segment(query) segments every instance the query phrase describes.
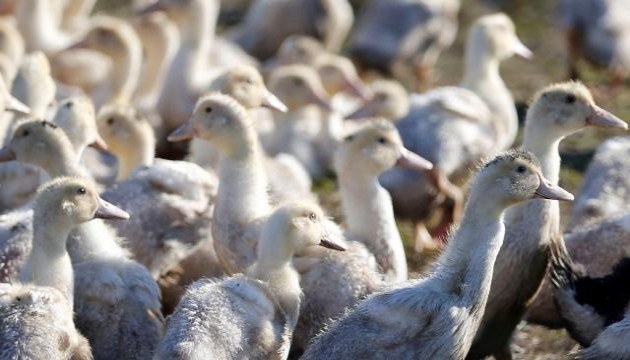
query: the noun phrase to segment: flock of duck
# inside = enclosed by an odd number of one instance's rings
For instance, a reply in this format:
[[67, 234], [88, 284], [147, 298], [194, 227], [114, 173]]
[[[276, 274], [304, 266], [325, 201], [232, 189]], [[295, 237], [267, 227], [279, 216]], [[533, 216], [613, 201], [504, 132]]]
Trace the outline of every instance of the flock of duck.
[[[582, 359], [630, 359], [630, 293], [625, 282], [630, 274], [629, 220], [628, 136], [609, 139], [596, 151], [572, 210], [568, 233], [561, 232], [559, 201], [573, 201], [574, 196], [559, 186], [560, 165], [559, 145], [565, 137], [591, 126], [627, 130], [627, 123], [598, 106], [586, 86], [576, 80], [546, 86], [534, 94], [526, 115], [521, 146], [513, 150], [519, 126], [514, 100], [498, 69], [515, 54], [529, 59], [534, 54], [518, 39], [513, 21], [503, 13], [479, 17], [468, 31], [461, 84], [410, 94], [402, 84], [426, 86], [441, 51], [454, 43], [459, 0], [367, 0], [353, 28], [354, 12], [347, 0], [254, 0], [242, 22], [221, 37], [216, 34], [220, 0], [174, 0], [134, 1], [134, 15], [128, 18], [91, 14], [96, 0], [7, 0], [0, 9], [0, 131], [0, 359], [397, 359], [511, 359], [510, 341], [521, 320], [566, 329], [581, 346], [573, 355]], [[561, 1], [573, 76], [579, 58], [610, 68], [617, 78], [630, 71], [630, 5], [627, 0]], [[440, 249], [442, 254], [420, 279], [411, 279], [396, 218], [413, 222], [415, 250]], [[336, 178], [344, 223], [336, 223], [319, 204], [312, 185], [332, 175]], [[391, 75], [365, 84], [355, 64]], [[339, 53], [349, 37], [347, 48], [353, 61]]]

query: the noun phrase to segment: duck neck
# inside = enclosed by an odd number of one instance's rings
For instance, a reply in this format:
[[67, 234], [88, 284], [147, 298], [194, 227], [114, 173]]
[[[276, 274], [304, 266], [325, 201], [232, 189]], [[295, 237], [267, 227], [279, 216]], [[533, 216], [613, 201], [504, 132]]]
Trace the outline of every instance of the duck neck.
[[200, 74], [208, 73], [208, 59], [210, 47], [214, 37], [218, 15], [219, 6], [216, 0], [193, 0], [190, 8], [188, 17], [183, 36], [184, 45], [191, 49], [191, 56], [189, 60], [187, 76], [187, 81], [194, 90], [200, 86], [207, 85], [207, 79], [199, 79]]
[[396, 224], [390, 195], [380, 184], [376, 175], [350, 173], [350, 171], [342, 171], [338, 174], [341, 199], [348, 232], [366, 245], [370, 251], [374, 254], [381, 269], [391, 281], [403, 281], [407, 279], [407, 264], [403, 244]]
[[79, 225], [69, 234], [67, 247], [72, 263], [77, 264], [87, 260], [115, 258], [123, 258], [128, 256], [128, 252], [116, 241], [116, 233], [102, 220], [96, 219]]
[[503, 242], [505, 230], [503, 222], [503, 211], [505, 207], [487, 199], [488, 194], [472, 191], [465, 209], [462, 222], [455, 236], [450, 239], [447, 249], [437, 262], [435, 277], [444, 290], [457, 294], [462, 304], [472, 304], [476, 313], [480, 317], [488, 297], [495, 260]]
[[483, 46], [473, 46], [476, 44], [468, 44], [466, 48], [464, 72], [464, 76], [461, 84], [462, 86], [475, 92], [482, 97], [494, 95], [486, 90], [506, 88], [499, 71], [501, 61], [487, 52]]
[[136, 90], [136, 97], [140, 98], [147, 102], [146, 106], [154, 106], [157, 101], [163, 85], [169, 65], [172, 60], [176, 50], [177, 38], [177, 34], [175, 29], [171, 28], [171, 24], [165, 24], [161, 32], [159, 41], [154, 42], [144, 48], [146, 62], [145, 62], [139, 84]]
[[114, 68], [112, 70], [111, 87], [111, 97], [107, 103], [129, 103], [138, 84], [140, 74], [142, 58], [141, 47], [139, 43], [132, 39], [126, 39], [124, 42], [124, 49], [121, 49], [121, 54], [117, 56], [112, 56]]
[[561, 159], [559, 153], [559, 145], [563, 137], [560, 137], [535, 125], [535, 121], [528, 119], [525, 127], [522, 148], [534, 154], [540, 163], [543, 176], [553, 184], [557, 184], [559, 179], [559, 175], [561, 163]]
[[29, 51], [33, 51], [40, 50], [48, 54], [56, 52], [68, 46], [72, 40], [68, 34], [63, 33], [59, 27], [59, 17], [53, 15], [56, 11], [53, 7], [53, 2], [46, 0], [34, 0], [30, 1], [18, 1], [16, 11], [17, 24], [20, 31], [23, 35]]
[[60, 152], [55, 154], [50, 154], [42, 168], [48, 173], [51, 178], [56, 178], [64, 176], [82, 176], [84, 175], [79, 166], [79, 160], [74, 153], [74, 149], [70, 146], [63, 146]]
[[278, 234], [275, 226], [265, 226], [262, 231], [260, 245], [258, 248], [257, 261], [254, 266], [251, 276], [267, 283], [269, 287], [273, 292], [280, 305], [289, 317], [294, 327], [299, 313], [299, 305], [301, 294], [302, 294], [299, 282], [299, 276], [297, 272], [293, 267], [291, 263], [293, 251], [286, 248], [286, 242], [291, 241], [287, 238], [287, 233]]
[[267, 177], [263, 164], [262, 150], [259, 145], [254, 129], [248, 129], [248, 139], [238, 150], [236, 154], [222, 155], [219, 171], [219, 186], [215, 211], [215, 217], [227, 219], [231, 222], [246, 223], [266, 215], [270, 212], [269, 198], [267, 191]]
[[135, 170], [139, 167], [152, 165], [155, 158], [155, 142], [152, 136], [139, 136], [135, 142], [136, 148], [131, 151], [126, 151], [123, 153], [115, 153], [118, 159], [119, 168], [118, 169], [118, 174], [116, 180], [118, 182], [128, 179]]
[[55, 288], [65, 295], [68, 301], [72, 304], [73, 298], [73, 272], [70, 258], [66, 249], [66, 240], [70, 232], [72, 227], [59, 220], [49, 212], [36, 209], [34, 213], [33, 222], [33, 245], [29, 260], [30, 270], [30, 279], [23, 279], [39, 286], [49, 286]]

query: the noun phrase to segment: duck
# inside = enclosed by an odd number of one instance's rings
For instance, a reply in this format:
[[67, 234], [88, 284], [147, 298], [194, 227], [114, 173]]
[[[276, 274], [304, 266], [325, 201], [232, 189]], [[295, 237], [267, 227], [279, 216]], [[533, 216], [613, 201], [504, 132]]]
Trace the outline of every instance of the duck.
[[37, 118], [46, 118], [50, 105], [53, 103], [56, 91], [56, 85], [51, 75], [50, 64], [46, 56], [40, 52], [33, 52], [23, 57], [23, 58], [15, 78], [11, 87], [11, 94], [29, 107], [31, 116]]
[[[217, 191], [218, 181], [215, 173], [206, 171], [193, 163], [182, 161], [174, 161], [155, 158], [155, 138], [150, 122], [132, 106], [107, 106], [97, 117], [97, 126], [110, 151], [119, 159], [118, 182], [104, 191], [103, 197], [120, 204], [133, 214], [136, 220], [112, 224], [128, 241], [136, 259], [147, 267], [156, 279], [188, 255], [191, 249], [199, 243], [210, 236], [210, 226], [214, 201]], [[209, 261], [207, 265], [210, 272], [213, 263]]]
[[[262, 226], [273, 209], [267, 189], [268, 180], [263, 165], [263, 157], [252, 121], [247, 112], [235, 99], [223, 94], [210, 94], [200, 99], [189, 123], [185, 124], [169, 136], [171, 141], [186, 139], [193, 136], [212, 141], [222, 155], [219, 171], [219, 188], [215, 204], [212, 231], [215, 250], [226, 274], [242, 273], [255, 262], [256, 249]], [[355, 241], [345, 241], [346, 252], [342, 255], [329, 252], [322, 253], [313, 249], [298, 253], [294, 263], [300, 274], [305, 296], [305, 303], [296, 327], [294, 341], [305, 346], [313, 335], [317, 333], [332, 316], [339, 315], [380, 286], [382, 279], [373, 256], [362, 243]], [[329, 235], [339, 242], [344, 242], [342, 231], [336, 224], [328, 222]]]
[[569, 222], [566, 228], [574, 229], [580, 226], [596, 222], [609, 216], [630, 210], [626, 206], [627, 202], [623, 199], [628, 198], [627, 190], [630, 186], [623, 170], [627, 167], [625, 155], [630, 154], [630, 138], [623, 136], [618, 136], [609, 139], [599, 145], [585, 173], [574, 203], [571, 210]]
[[396, 225], [390, 194], [378, 183], [378, 176], [383, 172], [395, 166], [405, 166], [420, 171], [431, 169], [432, 164], [405, 148], [395, 127], [385, 119], [375, 119], [362, 129], [346, 137], [335, 154], [335, 165], [344, 216], [347, 226], [347, 236], [362, 242], [374, 255], [381, 271], [385, 276], [386, 281], [394, 283], [407, 281], [407, 266], [404, 247]]
[[99, 109], [106, 104], [130, 103], [139, 82], [142, 60], [142, 48], [140, 40], [132, 26], [124, 20], [109, 16], [102, 15], [91, 20], [91, 26], [88, 32], [78, 41], [70, 47], [74, 49], [81, 48], [92, 49], [104, 54], [111, 59], [113, 65], [109, 77], [105, 83], [99, 85], [91, 94], [95, 107]]
[[261, 70], [266, 75], [278, 66], [301, 64], [313, 66], [316, 59], [320, 56], [329, 53], [320, 41], [314, 37], [302, 34], [296, 34], [287, 37], [283, 40], [273, 57], [264, 62]]
[[[220, 279], [203, 279], [191, 285], [169, 321], [165, 335], [155, 359], [166, 359], [175, 358], [192, 359], [202, 356], [225, 358], [245, 357], [259, 359], [275, 358], [288, 359], [292, 333], [298, 318], [302, 294], [297, 271], [293, 268], [291, 260], [295, 252], [310, 246], [320, 246], [339, 251], [345, 250], [342, 244], [337, 244], [327, 237], [325, 217], [318, 206], [305, 203], [289, 203], [278, 208], [269, 217], [263, 227], [255, 263], [248, 270], [246, 275], [240, 274]], [[218, 304], [230, 304], [230, 306], [215, 306]]]
[[621, 81], [630, 71], [630, 29], [625, 20], [630, 14], [627, 1], [623, 0], [587, 0], [578, 4], [560, 3], [559, 10], [561, 27], [565, 34], [569, 57], [569, 76], [574, 79], [579, 79], [578, 62], [583, 59], [592, 64], [601, 68], [606, 68], [612, 72], [615, 82]]
[[270, 90], [286, 105], [289, 111], [275, 116], [275, 126], [273, 136], [268, 143], [266, 150], [270, 155], [274, 156], [280, 153], [286, 153], [295, 156], [298, 160], [307, 170], [311, 178], [319, 178], [325, 174], [325, 165], [320, 162], [314, 143], [322, 129], [322, 124], [316, 107], [310, 107], [311, 104], [327, 110], [332, 110], [329, 98], [315, 69], [306, 65], [297, 64], [277, 68], [271, 75], [269, 81]]
[[[550, 280], [553, 285], [554, 302], [562, 322], [571, 336], [588, 352], [595, 352], [627, 353], [623, 346], [611, 346], [606, 349], [600, 349], [613, 333], [619, 332], [627, 322], [626, 317], [627, 313], [626, 308], [630, 299], [630, 295], [622, 285], [630, 270], [630, 262], [627, 257], [616, 263], [611, 271], [601, 276], [597, 276], [589, 273], [582, 264], [575, 262], [564, 243], [560, 242], [551, 247], [551, 257]], [[597, 225], [587, 225], [591, 232]], [[624, 358], [618, 354], [615, 358]], [[627, 221], [627, 216], [621, 217]], [[611, 221], [605, 221], [609, 226]]]
[[[393, 169], [383, 174], [381, 181], [392, 195], [396, 212], [401, 218], [413, 220], [415, 229], [415, 246], [417, 251], [439, 247], [440, 240], [444, 239], [449, 226], [461, 216], [463, 197], [460, 187], [465, 183], [470, 174], [469, 169], [483, 157], [508, 148], [514, 140], [517, 132], [518, 122], [512, 96], [499, 74], [499, 63], [516, 53], [528, 57], [532, 53], [518, 40], [512, 20], [503, 13], [482, 16], [474, 22], [468, 36], [463, 79], [459, 87], [452, 86], [436, 88], [428, 92], [411, 96], [409, 113], [396, 123], [406, 147], [431, 161], [435, 166], [432, 171], [424, 173], [411, 173], [403, 169]], [[441, 208], [443, 213], [440, 221], [429, 233], [423, 221], [437, 208]]]
[[76, 155], [81, 159], [87, 148], [91, 147], [101, 151], [108, 151], [107, 144], [100, 135], [96, 126], [95, 111], [94, 106], [90, 98], [84, 95], [77, 95], [62, 100], [57, 103], [57, 109], [51, 121], [51, 122], [59, 126], [67, 135], [73, 146]]
[[69, 0], [65, 2], [61, 16], [61, 21], [60, 25], [62, 29], [70, 32], [85, 29], [89, 20], [89, 16], [92, 12], [96, 3], [96, 0]]
[[471, 345], [488, 297], [493, 264], [502, 243], [504, 234], [503, 213], [510, 206], [535, 197], [560, 200], [572, 200], [572, 194], [545, 179], [533, 154], [519, 150], [499, 154], [486, 164], [474, 177], [461, 224], [452, 234], [446, 249], [438, 259], [427, 277], [403, 283], [390, 289], [373, 294], [340, 319], [332, 323], [322, 334], [315, 338], [302, 358], [306, 360], [337, 357], [348, 358], [382, 358], [386, 357], [427, 359], [438, 358], [464, 358]]
[[[349, 34], [353, 24], [354, 16], [350, 2], [346, 0], [337, 1], [323, 0], [276, 1], [262, 0], [256, 0], [252, 4], [238, 28], [233, 30], [231, 37], [237, 44], [260, 60], [264, 60], [274, 55], [282, 43], [284, 39], [292, 35], [301, 34], [312, 36], [321, 40], [327, 51], [336, 52], [340, 50]], [[280, 24], [272, 21], [282, 14], [291, 14], [290, 21]]]
[[[90, 341], [96, 358], [108, 358], [114, 354], [122, 357], [134, 354], [151, 354], [161, 336], [162, 326], [159, 289], [148, 269], [132, 259], [130, 253], [118, 243], [118, 235], [100, 219], [77, 226], [68, 236], [67, 249], [75, 271], [74, 294], [77, 327]], [[50, 122], [32, 121], [20, 126], [10, 144], [4, 151], [12, 152], [18, 161], [27, 162], [45, 169], [53, 179], [68, 176], [82, 176], [83, 172], [78, 165], [78, 160], [70, 141], [60, 128]], [[21, 274], [29, 272], [29, 261], [20, 264], [21, 251], [28, 251], [32, 238], [29, 231], [36, 219], [25, 210], [14, 214], [6, 214], [2, 220], [4, 224], [11, 225], [13, 219], [15, 224], [4, 232], [11, 236], [3, 241], [3, 258], [7, 259], [14, 269], [7, 269]], [[145, 334], [142, 338], [125, 336], [133, 332]], [[128, 213], [124, 212], [121, 217], [129, 218]], [[104, 333], [120, 334], [118, 336], [104, 335]]]
[[[256, 68], [246, 65], [239, 65], [231, 68], [223, 72], [211, 84], [208, 92], [220, 92], [231, 96], [247, 109], [250, 110], [263, 107], [275, 110], [281, 112], [286, 112], [288, 109], [273, 93], [268, 90], [260, 73]], [[219, 161], [219, 155], [216, 149], [208, 142], [201, 139], [192, 139], [189, 150], [190, 160], [203, 167], [216, 169]], [[256, 117], [257, 122], [260, 120], [264, 121], [268, 120], [264, 113], [253, 113], [250, 115]]]
[[[386, 73], [390, 73], [395, 69], [397, 74], [403, 75], [399, 68], [406, 70], [413, 70], [412, 74], [422, 76], [426, 82], [429, 69], [434, 66], [441, 51], [447, 49], [454, 41], [458, 26], [457, 19], [460, 4], [459, 0], [453, 0], [438, 2], [423, 0], [408, 1], [404, 0], [373, 0], [366, 3], [358, 17], [356, 29], [350, 40], [349, 51], [352, 58], [364, 67], [374, 68]], [[409, 72], [403, 74], [409, 76]]]
[[28, 0], [16, 2], [15, 14], [17, 26], [25, 42], [27, 52], [40, 51], [46, 54], [52, 54], [68, 47], [75, 40], [75, 34], [64, 31], [59, 27], [60, 2], [39, 0]]
[[[488, 355], [503, 356], [510, 354], [509, 344], [511, 336], [542, 283], [548, 264], [550, 246], [561, 239], [560, 220], [560, 210], [556, 203], [533, 200], [515, 206], [508, 210], [505, 216], [506, 232], [505, 239], [495, 262], [490, 294], [484, 315], [468, 358], [473, 359], [481, 359]], [[522, 148], [535, 154], [541, 163], [543, 174], [553, 184], [557, 184], [561, 165], [558, 147], [561, 141], [567, 136], [590, 126], [627, 129], [627, 124], [612, 114], [596, 105], [589, 90], [582, 83], [566, 82], [548, 86], [540, 90], [535, 96], [527, 113]]]
[[33, 248], [29, 258], [30, 268], [21, 275], [22, 284], [11, 285], [3, 283], [0, 289], [0, 311], [3, 315], [0, 327], [4, 339], [14, 339], [14, 341], [4, 341], [0, 351], [3, 357], [25, 356], [36, 358], [69, 359], [93, 359], [89, 343], [77, 330], [73, 322], [73, 270], [66, 246], [68, 236], [74, 227], [95, 218], [119, 217], [123, 219], [127, 213], [100, 198], [93, 185], [84, 179], [68, 177], [62, 177], [45, 184], [39, 192], [33, 208]]
[[[157, 0], [138, 11], [137, 14], [145, 14], [156, 11], [164, 11], [169, 18], [176, 24], [180, 35], [180, 46], [168, 70], [165, 81], [168, 86], [164, 86], [158, 101], [158, 110], [164, 122], [166, 133], [176, 128], [187, 121], [194, 107], [198, 97], [206, 93], [212, 81], [227, 68], [236, 65], [250, 62], [242, 56], [236, 55], [230, 58], [228, 63], [211, 64], [210, 54], [220, 50], [215, 48], [218, 43], [215, 31], [220, 5], [219, 0], [193, 0], [181, 2], [175, 2], [164, 0]], [[225, 52], [233, 53], [235, 49], [231, 48]]]

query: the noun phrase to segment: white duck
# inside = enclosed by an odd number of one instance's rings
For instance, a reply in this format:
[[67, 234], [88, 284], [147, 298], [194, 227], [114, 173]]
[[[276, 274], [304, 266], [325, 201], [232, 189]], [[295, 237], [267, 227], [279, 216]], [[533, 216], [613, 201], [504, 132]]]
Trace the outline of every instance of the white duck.
[[155, 359], [195, 359], [199, 357], [267, 359], [286, 359], [289, 354], [293, 329], [297, 322], [302, 294], [297, 271], [292, 267], [291, 260], [294, 253], [310, 246], [318, 245], [336, 250], [344, 250], [343, 245], [331, 241], [327, 236], [324, 214], [318, 206], [300, 203], [282, 206], [271, 214], [263, 227], [257, 253], [257, 260], [247, 272], [247, 276], [239, 275], [218, 280], [201, 280], [190, 287], [169, 322], [164, 339]]
[[111, 59], [113, 65], [107, 80], [92, 92], [91, 96], [97, 109], [106, 104], [126, 104], [130, 103], [139, 81], [142, 62], [142, 48], [140, 40], [132, 26], [124, 20], [108, 16], [100, 16], [91, 20], [90, 30], [76, 43], [71, 48], [88, 48], [102, 53]]
[[73, 228], [94, 218], [122, 216], [125, 212], [99, 198], [98, 193], [90, 182], [77, 178], [60, 178], [45, 185], [38, 194], [34, 207], [33, 220], [33, 248], [29, 258], [30, 267], [28, 272], [22, 273], [22, 281], [33, 285], [3, 285], [0, 291], [0, 310], [5, 320], [14, 319], [3, 323], [0, 327], [4, 340], [14, 339], [0, 345], [0, 353], [5, 358], [20, 357], [63, 359], [93, 359], [88, 341], [75, 328], [73, 321], [73, 271], [69, 255], [66, 250], [67, 238]]
[[3, 62], [3, 75], [6, 84], [12, 84], [14, 78], [16, 74], [25, 53], [25, 45], [21, 35], [16, 27], [16, 24], [7, 19], [2, 19], [0, 22], [0, 53], [6, 56], [8, 61], [5, 65]]
[[438, 358], [465, 358], [483, 313], [490, 289], [493, 263], [501, 246], [505, 229], [503, 223], [503, 211], [511, 205], [535, 197], [569, 200], [573, 197], [563, 189], [549, 184], [542, 174], [533, 154], [517, 151], [500, 154], [475, 175], [461, 225], [453, 235], [448, 246], [438, 260], [429, 276], [371, 296], [346, 315], [332, 324], [329, 329], [317, 338], [304, 355], [303, 359], [352, 358], [368, 358], [375, 359], [388, 357], [429, 359]]
[[332, 110], [329, 97], [316, 71], [307, 65], [298, 64], [279, 67], [272, 73], [269, 82], [269, 86], [272, 92], [288, 107], [289, 111], [275, 116], [275, 126], [272, 139], [267, 143], [266, 150], [272, 156], [281, 153], [286, 153], [295, 156], [308, 171], [311, 177], [316, 178], [323, 175], [326, 165], [321, 163], [314, 144], [322, 129], [322, 122], [318, 109], [308, 106], [312, 104], [319, 106], [327, 110]]
[[[558, 204], [544, 201], [532, 200], [518, 205], [508, 210], [505, 217], [506, 231], [505, 240], [495, 264], [491, 290], [484, 316], [469, 356], [472, 359], [481, 359], [489, 355], [510, 354], [509, 345], [512, 333], [522, 318], [528, 305], [538, 290], [548, 266], [549, 248], [552, 244], [561, 241], [560, 222], [560, 212]], [[599, 107], [595, 104], [589, 91], [582, 84], [569, 82], [549, 86], [537, 93], [527, 115], [522, 148], [535, 154], [540, 161], [543, 175], [553, 184], [557, 184], [560, 171], [560, 158], [558, 147], [563, 138], [588, 126], [597, 126], [627, 129], [627, 124]]]
[[383, 172], [395, 166], [404, 166], [421, 170], [431, 169], [431, 163], [405, 149], [395, 127], [383, 118], [367, 125], [362, 129], [346, 137], [335, 154], [335, 166], [339, 184], [339, 190], [347, 227], [347, 236], [363, 243], [375, 256], [381, 272], [385, 274], [385, 281], [396, 283], [407, 280], [407, 266], [404, 248], [396, 224], [389, 194], [378, 182], [378, 176]]
[[113, 224], [121, 235], [128, 239], [132, 251], [138, 261], [146, 265], [156, 278], [189, 254], [191, 248], [203, 240], [210, 238], [210, 226], [217, 187], [217, 180], [215, 174], [206, 171], [193, 163], [160, 159], [155, 159], [155, 140], [152, 129], [147, 120], [130, 106], [110, 106], [99, 113], [97, 120], [98, 128], [110, 150], [119, 160], [119, 183], [107, 189], [103, 196], [124, 206], [134, 217], [131, 221]]

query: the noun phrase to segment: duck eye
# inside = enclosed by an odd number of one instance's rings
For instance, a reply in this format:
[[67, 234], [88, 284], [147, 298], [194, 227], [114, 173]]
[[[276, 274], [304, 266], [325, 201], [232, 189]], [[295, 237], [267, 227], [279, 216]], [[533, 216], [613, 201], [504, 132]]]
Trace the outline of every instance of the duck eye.
[[69, 109], [73, 107], [73, 102], [67, 102], [65, 105], [65, 107]]
[[376, 97], [377, 100], [382, 102], [387, 100], [388, 99], [388, 95], [386, 94], [380, 94], [376, 95]]
[[526, 167], [522, 165], [521, 165], [517, 167], [516, 171], [519, 173], [524, 173], [526, 171]]
[[383, 137], [379, 137], [377, 140], [377, 142], [381, 144], [385, 144], [387, 143], [387, 139], [386, 139]]
[[253, 80], [249, 78], [248, 77], [245, 81], [245, 83], [249, 84], [253, 84]]
[[29, 130], [25, 130], [22, 132], [22, 136], [26, 137], [27, 136], [30, 134]]
[[571, 95], [567, 95], [565, 99], [565, 103], [570, 104], [574, 103], [576, 100], [576, 99], [575, 95], [569, 94]]
[[301, 86], [303, 84], [302, 80], [298, 78], [295, 78], [292, 80], [294, 85], [299, 86]]
[[309, 217], [309, 220], [314, 221], [318, 220], [317, 219], [317, 215], [314, 213], [310, 213], [308, 217]]
[[350, 135], [346, 136], [344, 140], [348, 142], [352, 141], [354, 140], [354, 136], [353, 135]]
[[205, 110], [206, 113], [211, 113], [213, 111], [212, 107], [206, 107]]
[[114, 118], [111, 118], [107, 119], [107, 124], [109, 125], [113, 125], [115, 121], [115, 119]]
[[82, 187], [78, 189], [77, 190], [77, 194], [82, 195], [84, 195], [86, 193], [86, 189]]

